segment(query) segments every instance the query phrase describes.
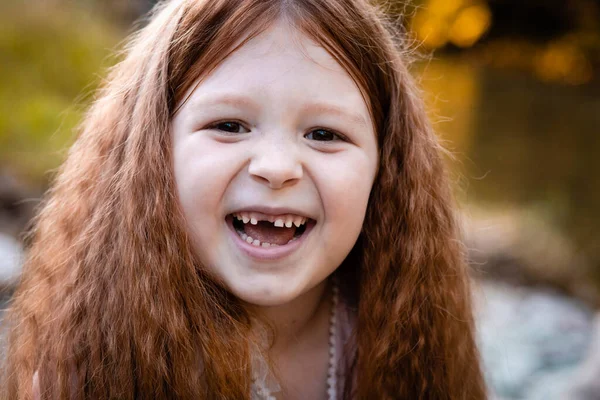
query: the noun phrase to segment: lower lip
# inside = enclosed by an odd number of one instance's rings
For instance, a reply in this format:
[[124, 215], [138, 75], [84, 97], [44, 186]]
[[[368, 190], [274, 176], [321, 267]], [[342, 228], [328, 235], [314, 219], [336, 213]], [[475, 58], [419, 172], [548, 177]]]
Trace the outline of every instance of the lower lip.
[[302, 235], [290, 243], [283, 245], [267, 247], [255, 246], [244, 241], [239, 235], [233, 225], [233, 219], [231, 216], [227, 216], [226, 221], [234, 241], [240, 249], [250, 257], [260, 261], [267, 261], [278, 260], [287, 257], [299, 248], [304, 242], [312, 230], [316, 223], [312, 219], [309, 223], [308, 221], [306, 229]]

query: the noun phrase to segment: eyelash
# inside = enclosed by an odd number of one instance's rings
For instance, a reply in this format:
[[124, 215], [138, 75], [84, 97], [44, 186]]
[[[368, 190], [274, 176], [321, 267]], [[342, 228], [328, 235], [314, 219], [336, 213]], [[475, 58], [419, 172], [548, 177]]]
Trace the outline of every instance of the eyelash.
[[[334, 140], [323, 140], [327, 142], [331, 141], [335, 141], [335, 138], [342, 141], [347, 141], [347, 138], [343, 135], [331, 130], [322, 128], [316, 128], [309, 132], [307, 135], [311, 134], [315, 132], [320, 131], [327, 132], [334, 136]], [[244, 127], [241, 123], [234, 121], [223, 121], [212, 124], [207, 128], [212, 129], [217, 129], [230, 135], [235, 135], [237, 132], [229, 132], [224, 130], [218, 129], [218, 125], [229, 124], [235, 124]]]

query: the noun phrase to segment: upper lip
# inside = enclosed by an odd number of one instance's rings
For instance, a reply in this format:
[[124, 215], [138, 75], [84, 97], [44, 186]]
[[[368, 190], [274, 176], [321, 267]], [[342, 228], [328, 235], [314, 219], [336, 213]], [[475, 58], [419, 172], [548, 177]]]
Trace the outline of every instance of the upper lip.
[[309, 214], [305, 212], [298, 209], [286, 207], [272, 207], [261, 205], [257, 205], [253, 206], [248, 206], [234, 210], [228, 214], [240, 212], [253, 212], [253, 211], [275, 216], [287, 214], [291, 214], [308, 218], [313, 219]]

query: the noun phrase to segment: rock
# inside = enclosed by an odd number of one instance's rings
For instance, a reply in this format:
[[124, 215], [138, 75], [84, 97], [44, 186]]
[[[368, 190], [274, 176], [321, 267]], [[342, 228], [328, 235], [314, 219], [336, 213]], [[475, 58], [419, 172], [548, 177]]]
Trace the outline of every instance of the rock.
[[600, 382], [598, 379], [600, 376], [600, 313], [596, 313], [594, 320], [594, 334], [587, 358], [586, 362], [579, 366], [575, 374], [573, 379], [565, 390], [563, 398], [573, 400], [600, 400]]
[[570, 397], [565, 397], [563, 394], [565, 390], [577, 374], [578, 366], [574, 365], [555, 369], [557, 370], [544, 371], [532, 377], [530, 384], [524, 388], [522, 399], [531, 400], [560, 400], [567, 399], [574, 400]]
[[511, 286], [503, 283], [481, 282], [476, 294], [476, 312], [479, 344], [482, 356], [487, 382], [494, 395], [508, 399], [562, 399], [561, 395], [577, 372], [577, 368], [586, 359], [593, 333], [592, 312], [582, 303], [547, 289], [535, 289]]

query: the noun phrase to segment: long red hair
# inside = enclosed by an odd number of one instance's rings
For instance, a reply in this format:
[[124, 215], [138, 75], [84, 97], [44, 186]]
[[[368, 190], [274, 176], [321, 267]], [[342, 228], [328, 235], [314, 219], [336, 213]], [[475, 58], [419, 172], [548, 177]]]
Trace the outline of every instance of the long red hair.
[[402, 35], [378, 7], [361, 0], [179, 0], [158, 4], [146, 26], [135, 34], [127, 47], [125, 59], [113, 68], [81, 126], [79, 134], [43, 203], [31, 232], [22, 278], [6, 316], [9, 338], [1, 385], [6, 399], [30, 398], [34, 371], [38, 370], [42, 398], [173, 398], [248, 399], [250, 386], [249, 315], [237, 299], [211, 280], [193, 254], [175, 193], [169, 121], [188, 90], [235, 49], [264, 30], [277, 18], [286, 18], [331, 53], [354, 79], [370, 108], [378, 136], [380, 163], [360, 238], [339, 270], [345, 293], [357, 306], [356, 351], [346, 382], [356, 375], [356, 388], [347, 387], [344, 396], [365, 399], [484, 399], [486, 394], [475, 341], [469, 278], [452, 196], [442, 158], [443, 152], [427, 119], [419, 91], [409, 73]]

